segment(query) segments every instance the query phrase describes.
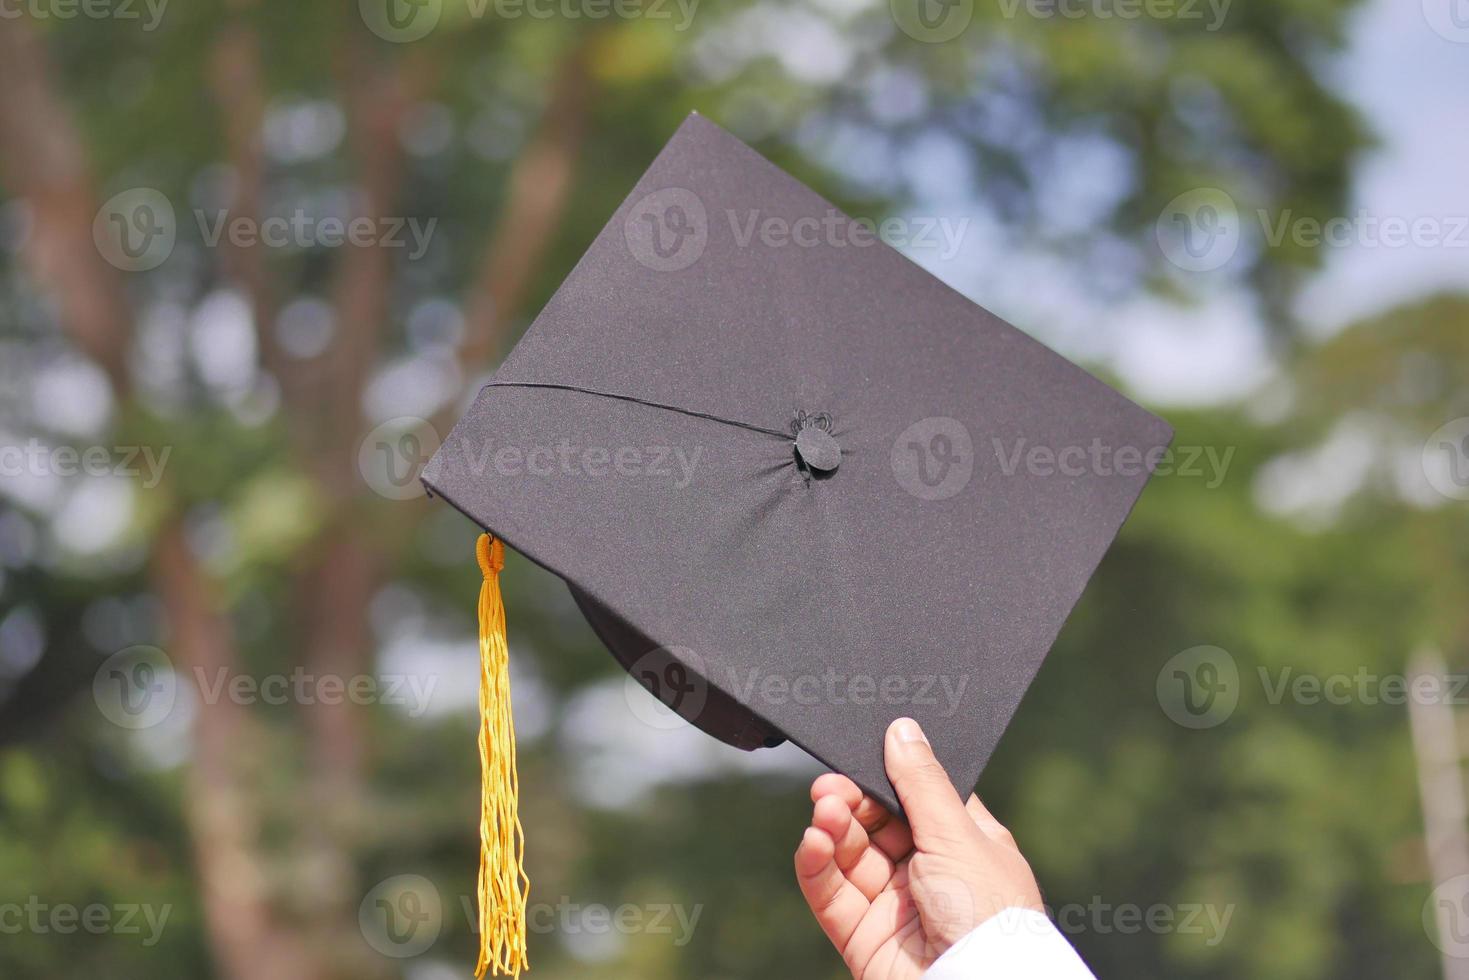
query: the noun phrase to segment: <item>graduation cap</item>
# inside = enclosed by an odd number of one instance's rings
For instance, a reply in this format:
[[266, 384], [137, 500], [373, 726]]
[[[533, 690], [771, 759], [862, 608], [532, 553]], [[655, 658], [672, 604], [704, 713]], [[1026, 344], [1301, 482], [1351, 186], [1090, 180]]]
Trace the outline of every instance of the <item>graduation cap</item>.
[[482, 537], [482, 760], [485, 767], [480, 968], [518, 972], [524, 966], [524, 896], [502, 608], [496, 581], [503, 542], [565, 580], [582, 612], [613, 655], [665, 705], [722, 742], [752, 750], [790, 740], [900, 813], [883, 761], [883, 732], [897, 716], [917, 718], [959, 790], [972, 788], [1055, 637], [1172, 437], [1168, 426], [1089, 374], [943, 284], [731, 135], [696, 114], [682, 124], [425, 468], [423, 482], [494, 537]]

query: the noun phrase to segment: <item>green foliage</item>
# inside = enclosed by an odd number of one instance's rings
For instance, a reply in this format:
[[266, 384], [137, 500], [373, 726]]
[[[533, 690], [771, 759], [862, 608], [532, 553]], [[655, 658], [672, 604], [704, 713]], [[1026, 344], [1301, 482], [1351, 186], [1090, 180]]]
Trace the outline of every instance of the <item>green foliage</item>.
[[[384, 360], [412, 353], [408, 314], [425, 299], [463, 299], [510, 194], [508, 172], [540, 120], [558, 64], [576, 44], [590, 44], [587, 132], [564, 217], [523, 309], [539, 308], [686, 112], [702, 110], [851, 210], [876, 217], [935, 195], [992, 209], [1014, 240], [1051, 249], [1081, 268], [1104, 254], [1106, 289], [1187, 289], [1158, 254], [1152, 227], [1166, 201], [1202, 185], [1227, 189], [1244, 209], [1326, 217], [1341, 210], [1349, 167], [1369, 141], [1353, 111], [1321, 84], [1318, 61], [1339, 45], [1351, 1], [1237, 2], [1218, 32], [1181, 21], [1007, 18], [988, 3], [957, 42], [922, 44], [893, 27], [886, 5], [706, 3], [687, 33], [650, 20], [583, 22], [478, 16], [456, 1], [424, 42], [398, 46], [367, 34], [352, 4], [174, 2], [156, 33], [84, 19], [46, 24], [44, 34], [102, 194], [142, 184], [164, 191], [180, 214], [179, 260], [127, 281], [144, 329], [188, 311], [222, 282], [191, 214], [227, 174], [226, 126], [211, 87], [219, 36], [240, 23], [261, 31], [268, 110], [345, 114], [344, 60], [383, 69], [416, 59], [435, 74], [417, 109], [447, 119], [450, 138], [438, 149], [407, 156], [394, 212], [440, 223], [428, 261], [394, 266]], [[1178, 446], [1211, 448], [1226, 466], [1219, 483], [1182, 474], [1155, 480], [1068, 626], [979, 789], [1017, 835], [1057, 908], [1206, 906], [1230, 917], [1223, 931], [1126, 932], [1084, 924], [1071, 936], [1101, 976], [1348, 978], [1428, 974], [1435, 959], [1418, 918], [1427, 880], [1406, 722], [1400, 705], [1271, 703], [1270, 686], [1289, 674], [1396, 673], [1419, 644], [1435, 642], [1462, 661], [1469, 548], [1460, 510], [1406, 505], [1384, 478], [1368, 482], [1324, 528], [1307, 529], [1262, 507], [1264, 474], [1365, 413], [1385, 425], [1384, 450], [1466, 413], [1469, 303], [1446, 297], [1351, 329], [1292, 364], [1289, 412], [1269, 425], [1236, 408], [1174, 414]], [[216, 976], [191, 844], [186, 735], [128, 734], [100, 719], [89, 688], [102, 658], [132, 643], [169, 644], [147, 554], [166, 516], [182, 512], [196, 539], [221, 538], [216, 601], [252, 674], [289, 674], [309, 643], [295, 577], [318, 558], [324, 527], [348, 514], [389, 583], [373, 601], [371, 643], [386, 650], [403, 623], [455, 665], [471, 664], [475, 589], [468, 523], [447, 508], [383, 502], [363, 487], [332, 500], [289, 448], [300, 419], [244, 417], [186, 363], [179, 375], [116, 406], [110, 438], [173, 452], [166, 483], [135, 501], [132, 531], [105, 556], [68, 555], [47, 533], [54, 515], [5, 501], [0, 623], [20, 609], [40, 621], [46, 656], [23, 676], [0, 676], [0, 902], [171, 908], [156, 945], [134, 935], [27, 929], [0, 938], [0, 977]], [[843, 976], [791, 883], [790, 858], [810, 809], [800, 776], [741, 773], [728, 751], [698, 779], [669, 779], [624, 809], [597, 807], [576, 783], [578, 742], [568, 733], [579, 698], [619, 688], [620, 678], [554, 577], [513, 555], [505, 581], [517, 665], [543, 700], [544, 730], [523, 736], [522, 779], [535, 901], [553, 905], [672, 906], [698, 918], [688, 937], [646, 930], [613, 940], [557, 926], [532, 935], [533, 976], [655, 980]], [[380, 703], [363, 709], [367, 786], [345, 826], [318, 823], [308, 706], [257, 705], [253, 765], [269, 859], [261, 874], [273, 906], [295, 925], [320, 915], [319, 835], [345, 843], [354, 897], [396, 874], [425, 875], [444, 901], [440, 938], [422, 957], [400, 961], [372, 953], [358, 933], [335, 937], [344, 975], [427, 978], [434, 963], [461, 976], [471, 961], [477, 790], [472, 709], [419, 717]], [[1158, 674], [1173, 654], [1204, 643], [1229, 651], [1244, 681], [1240, 704], [1221, 726], [1192, 732], [1169, 721], [1156, 696]], [[1104, 141], [1124, 163], [1095, 219], [1057, 233], [1040, 213], [1072, 146]], [[280, 208], [355, 189], [349, 132], [311, 156], [266, 160], [265, 196]], [[56, 354], [53, 314], [8, 251], [0, 251], [0, 338], [30, 365]], [[265, 260], [277, 301], [331, 295], [335, 256], [306, 247]], [[1256, 249], [1242, 275], [1274, 312], [1321, 250]], [[834, 77], [811, 71], [813, 52], [780, 49], [779, 16], [822, 21], [851, 57]], [[900, 177], [917, 144], [932, 137], [961, 150], [965, 186], [933, 188]], [[920, 91], [909, 110], [885, 115], [876, 96], [907, 79]], [[613, 737], [617, 711], [589, 735]]]

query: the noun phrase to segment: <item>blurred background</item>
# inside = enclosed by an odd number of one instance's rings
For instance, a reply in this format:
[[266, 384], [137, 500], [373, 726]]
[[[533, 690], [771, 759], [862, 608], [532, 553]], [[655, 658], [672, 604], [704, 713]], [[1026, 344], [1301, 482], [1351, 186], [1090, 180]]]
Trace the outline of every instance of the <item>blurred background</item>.
[[[1469, 6], [1458, 0], [631, 0], [0, 0], [0, 977], [446, 979], [472, 973], [477, 805], [474, 528], [416, 491], [415, 471], [686, 114], [698, 109], [816, 188], [943, 280], [1124, 389], [1176, 425], [1175, 456], [1151, 484], [1053, 652], [978, 788], [1029, 855], [1062, 927], [1101, 977], [1463, 977], [1469, 969], [1469, 858], [1460, 757], [1469, 653], [1469, 182]], [[560, 582], [513, 555], [506, 575], [531, 893], [531, 958], [537, 978], [837, 978], [846, 974], [806, 912], [789, 872], [815, 765], [791, 747], [744, 755], [660, 715], [593, 638]]]

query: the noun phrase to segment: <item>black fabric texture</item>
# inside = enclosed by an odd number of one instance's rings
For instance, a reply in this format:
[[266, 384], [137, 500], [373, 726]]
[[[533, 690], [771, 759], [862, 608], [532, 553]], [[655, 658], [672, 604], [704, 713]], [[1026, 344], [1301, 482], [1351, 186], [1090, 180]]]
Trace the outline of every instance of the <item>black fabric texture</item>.
[[[714, 736], [746, 748], [785, 736], [899, 813], [883, 764], [883, 732], [900, 715], [918, 719], [959, 790], [972, 788], [1057, 635], [1172, 436], [1168, 426], [1083, 370], [954, 291], [886, 245], [772, 245], [740, 234], [750, 219], [826, 219], [836, 209], [729, 134], [696, 115], [679, 129], [448, 437], [423, 474], [426, 486], [517, 550], [565, 579], [605, 643], [649, 689]], [[658, 193], [683, 203], [679, 228], [700, 220], [706, 237], [695, 262], [661, 269], [634, 245], [636, 228], [657, 218]], [[1077, 460], [1073, 447], [1101, 447], [1114, 464], [1059, 468], [1028, 463], [1033, 448]], [[635, 668], [646, 657], [654, 665], [682, 664], [676, 684], [652, 683]], [[794, 441], [817, 418], [823, 433], [803, 442], [818, 466], [802, 460]]]

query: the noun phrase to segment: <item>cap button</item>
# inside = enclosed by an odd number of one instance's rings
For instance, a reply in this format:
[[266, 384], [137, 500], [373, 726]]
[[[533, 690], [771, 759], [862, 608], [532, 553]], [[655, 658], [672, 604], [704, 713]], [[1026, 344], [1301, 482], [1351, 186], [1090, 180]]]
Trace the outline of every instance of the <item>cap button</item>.
[[796, 451], [806, 466], [815, 471], [831, 472], [837, 469], [841, 461], [841, 449], [839, 443], [830, 433], [814, 425], [808, 424], [802, 426], [797, 432], [795, 441]]

